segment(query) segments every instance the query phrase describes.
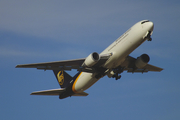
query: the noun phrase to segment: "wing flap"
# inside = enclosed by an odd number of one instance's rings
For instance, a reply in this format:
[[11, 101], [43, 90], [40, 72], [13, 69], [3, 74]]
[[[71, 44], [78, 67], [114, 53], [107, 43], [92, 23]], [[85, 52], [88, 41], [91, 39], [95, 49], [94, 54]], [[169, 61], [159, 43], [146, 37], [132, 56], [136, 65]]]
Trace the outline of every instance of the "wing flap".
[[66, 90], [61, 88], [59, 89], [53, 89], [40, 91], [33, 92], [29, 95], [53, 95], [51, 96], [55, 95], [59, 95], [65, 91]]
[[127, 72], [134, 73], [134, 72], [139, 73], [149, 72], [148, 71], [147, 69], [137, 69], [135, 70], [131, 69], [127, 69]]

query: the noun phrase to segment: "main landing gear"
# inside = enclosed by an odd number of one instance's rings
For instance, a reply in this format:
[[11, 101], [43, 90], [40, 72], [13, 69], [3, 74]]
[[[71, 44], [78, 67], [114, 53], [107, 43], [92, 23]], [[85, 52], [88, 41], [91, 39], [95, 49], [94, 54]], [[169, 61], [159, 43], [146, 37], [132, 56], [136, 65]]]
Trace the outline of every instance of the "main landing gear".
[[117, 80], [121, 78], [121, 75], [118, 75], [117, 73], [111, 77], [114, 78]]
[[100, 68], [97, 70], [100, 72], [95, 75], [95, 78], [99, 79], [104, 76], [106, 75], [110, 78], [115, 78], [117, 80], [121, 78], [121, 75], [120, 74], [124, 71], [124, 67], [118, 66], [120, 67], [118, 67], [114, 69], [110, 69]]
[[118, 74], [121, 74], [124, 70], [124, 68], [122, 67], [118, 67], [108, 72], [108, 74], [107, 74], [110, 79], [111, 77], [116, 79], [117, 80], [121, 78], [121, 75]]
[[116, 79], [117, 80], [121, 78], [121, 75], [118, 74], [121, 74], [124, 70], [124, 68], [120, 66], [118, 67], [115, 69], [114, 68], [114, 73], [115, 73], [112, 77]]

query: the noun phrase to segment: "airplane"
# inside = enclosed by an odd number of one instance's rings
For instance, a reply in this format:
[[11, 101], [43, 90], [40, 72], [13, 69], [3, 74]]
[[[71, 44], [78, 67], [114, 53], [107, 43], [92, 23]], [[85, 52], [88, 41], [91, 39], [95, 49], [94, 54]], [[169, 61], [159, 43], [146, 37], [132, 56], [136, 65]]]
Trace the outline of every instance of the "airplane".
[[[40, 63], [28, 64], [17, 65], [16, 68], [36, 68], [42, 70], [52, 70], [54, 73], [59, 84], [61, 88], [32, 92], [31, 95], [55, 95], [59, 96], [59, 99], [62, 99], [73, 96], [87, 96], [89, 93], [83, 92], [89, 88], [101, 78], [107, 75], [110, 78], [114, 78], [117, 80], [121, 78], [121, 72], [126, 71], [132, 73], [139, 73], [137, 72], [145, 73], [149, 71], [159, 72], [164, 69], [148, 64], [150, 58], [147, 54], [143, 54], [136, 58], [129, 56], [129, 54], [133, 51], [145, 41], [152, 41], [151, 34], [152, 36], [154, 26], [153, 22], [148, 20], [144, 20], [135, 24], [116, 40], [103, 51], [99, 54], [96, 52], [91, 53], [88, 57], [79, 59], [59, 61], [53, 62]], [[78, 72], [74, 77], [70, 76], [66, 71], [71, 70], [75, 68]]]

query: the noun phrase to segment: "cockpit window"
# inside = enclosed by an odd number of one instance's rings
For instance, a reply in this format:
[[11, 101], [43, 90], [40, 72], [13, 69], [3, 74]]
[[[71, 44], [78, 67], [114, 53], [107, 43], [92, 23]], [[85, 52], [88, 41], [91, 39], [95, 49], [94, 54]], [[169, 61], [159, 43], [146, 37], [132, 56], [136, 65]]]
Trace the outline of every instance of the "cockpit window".
[[149, 20], [145, 20], [147, 21], [142, 21], [141, 24], [143, 24], [147, 22], [149, 22]]

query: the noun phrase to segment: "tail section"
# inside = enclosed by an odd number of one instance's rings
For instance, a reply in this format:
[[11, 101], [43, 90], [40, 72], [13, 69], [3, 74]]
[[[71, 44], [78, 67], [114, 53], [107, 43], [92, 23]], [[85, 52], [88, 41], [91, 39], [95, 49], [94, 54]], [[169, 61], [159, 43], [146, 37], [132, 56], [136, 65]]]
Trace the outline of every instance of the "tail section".
[[66, 88], [70, 85], [70, 81], [74, 79], [69, 75], [69, 74], [64, 71], [53, 70], [54, 73], [61, 88]]

